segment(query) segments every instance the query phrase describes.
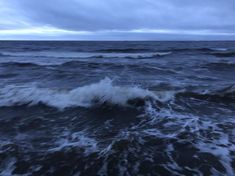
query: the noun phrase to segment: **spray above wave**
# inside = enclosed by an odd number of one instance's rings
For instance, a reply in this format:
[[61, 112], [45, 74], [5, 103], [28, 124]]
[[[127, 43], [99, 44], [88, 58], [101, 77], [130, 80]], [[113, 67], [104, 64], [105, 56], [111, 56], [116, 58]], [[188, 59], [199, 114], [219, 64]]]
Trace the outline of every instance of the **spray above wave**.
[[67, 108], [76, 107], [90, 107], [95, 105], [110, 104], [122, 106], [130, 106], [132, 105], [137, 106], [144, 105], [144, 102], [148, 100], [157, 101], [167, 101], [169, 97], [161, 95], [162, 94], [157, 95], [150, 91], [146, 90], [136, 87], [126, 87], [114, 86], [111, 79], [105, 78], [99, 82], [89, 85], [81, 87], [68, 91], [63, 91], [39, 88], [35, 87], [20, 87], [8, 86], [0, 90], [0, 106], [3, 107], [7, 106], [26, 105], [30, 106], [40, 104], [40, 103], [63, 110], [63, 109]]

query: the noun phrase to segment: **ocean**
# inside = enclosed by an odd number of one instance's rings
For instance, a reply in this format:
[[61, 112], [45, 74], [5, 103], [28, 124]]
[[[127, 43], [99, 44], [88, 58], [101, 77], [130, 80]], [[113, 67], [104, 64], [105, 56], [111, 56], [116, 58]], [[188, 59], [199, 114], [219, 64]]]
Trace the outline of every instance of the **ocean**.
[[91, 176], [96, 175], [105, 176], [186, 175], [235, 175], [235, 42], [114, 42], [24, 41], [0, 41], [0, 176], [14, 175], [21, 176], [35, 175], [72, 176]]

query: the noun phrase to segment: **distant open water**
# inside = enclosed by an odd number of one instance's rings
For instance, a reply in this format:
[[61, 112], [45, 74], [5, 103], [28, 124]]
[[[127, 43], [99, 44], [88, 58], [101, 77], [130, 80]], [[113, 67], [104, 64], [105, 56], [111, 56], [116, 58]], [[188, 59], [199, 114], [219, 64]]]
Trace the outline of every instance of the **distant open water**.
[[96, 175], [128, 176], [139, 175], [235, 175], [235, 42], [5, 42], [1, 41], [0, 46], [0, 175], [36, 175], [79, 175], [83, 176]]

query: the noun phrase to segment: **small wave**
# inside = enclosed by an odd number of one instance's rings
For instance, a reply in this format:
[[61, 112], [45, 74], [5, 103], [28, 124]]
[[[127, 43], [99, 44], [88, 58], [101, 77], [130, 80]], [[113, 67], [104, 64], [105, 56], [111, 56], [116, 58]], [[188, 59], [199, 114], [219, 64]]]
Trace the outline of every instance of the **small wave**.
[[223, 95], [228, 95], [229, 94], [235, 96], [235, 85], [230, 85], [232, 86], [229, 86], [217, 92]]
[[223, 52], [213, 52], [209, 54], [219, 57], [234, 57], [235, 56], [235, 52], [233, 51], [227, 51]]
[[172, 52], [168, 51], [170, 52], [157, 52], [152, 56], [164, 56], [172, 54]]
[[116, 63], [111, 63], [113, 62], [109, 63], [110, 62], [104, 63], [92, 62], [76, 61], [70, 61], [63, 63], [58, 66], [62, 68], [65, 67], [69, 69], [74, 68], [81, 68], [86, 69], [84, 68], [90, 69], [99, 68], [103, 67], [102, 68], [106, 67], [113, 68], [113, 69], [120, 68], [120, 69], [124, 68], [124, 65]]
[[142, 59], [160, 57], [172, 54], [173, 53], [169, 51], [165, 52], [145, 52], [141, 51], [137, 52], [113, 52], [106, 53], [102, 52], [96, 53], [76, 52], [55, 52], [50, 51], [46, 52], [31, 52], [25, 53], [21, 52], [3, 53], [0, 54], [0, 57], [3, 56], [14, 58], [21, 58], [29, 60], [32, 60], [32, 58], [37, 59], [39, 62], [42, 58], [45, 59], [51, 60], [58, 59], [59, 57], [60, 60], [64, 59], [69, 60], [76, 59], [118, 59], [116, 58], [124, 59], [122, 58], [131, 59]]
[[151, 53], [159, 53], [160, 56], [162, 52], [163, 56], [165, 54], [163, 53], [170, 54], [173, 52], [187, 52], [199, 51], [203, 52], [216, 51], [226, 51], [229, 49], [223, 48], [173, 48], [169, 50], [161, 50], [145, 49], [139, 49], [131, 48], [128, 48], [124, 49], [110, 49], [98, 50], [95, 52], [106, 53], [146, 53], [144, 52]]
[[162, 95], [158, 96], [152, 92], [148, 90], [142, 89], [138, 87], [126, 87], [114, 86], [111, 79], [105, 78], [99, 82], [89, 85], [81, 87], [68, 91], [63, 91], [39, 88], [35, 87], [22, 87], [8, 86], [0, 89], [0, 107], [23, 105], [27, 105], [31, 106], [40, 104], [44, 104], [48, 106], [57, 108], [62, 110], [66, 108], [77, 107], [90, 107], [96, 105], [110, 104], [114, 105], [123, 106], [140, 106], [145, 104], [145, 101], [167, 101], [166, 97]]
[[32, 67], [39, 66], [39, 65], [35, 63], [23, 62], [5, 62], [0, 64], [3, 64], [1, 65], [8, 66], [12, 66], [15, 67], [13, 66], [18, 67]]
[[217, 62], [213, 63], [210, 63], [203, 66], [201, 67], [205, 68], [219, 71], [228, 70], [234, 70], [235, 68], [235, 63], [220, 62], [216, 63]]
[[17, 162], [16, 158], [12, 158], [14, 157], [6, 159], [2, 164], [1, 162], [1, 166], [2, 166], [0, 171], [0, 175], [8, 176], [13, 175], [15, 167], [16, 162]]
[[229, 49], [225, 48], [199, 48], [196, 50], [201, 51], [226, 51]]
[[89, 57], [87, 58], [96, 58], [107, 59], [118, 58], [135, 59], [143, 59], [150, 58], [161, 57], [166, 56], [171, 54], [173, 53], [169, 51], [167, 52], [155, 52], [145, 53], [141, 52], [131, 53], [111, 53], [107, 54], [107, 53], [96, 55]]
[[4, 74], [0, 74], [0, 79], [10, 78], [15, 77], [19, 74], [10, 73], [6, 73]]
[[126, 48], [122, 49], [109, 49], [97, 50], [96, 52], [111, 53], [132, 53], [147, 52], [151, 52], [151, 50], [149, 49], [145, 49], [141, 48], [143, 49], [133, 48]]
[[177, 48], [173, 48], [172, 50], [171, 48], [171, 51], [178, 52], [196, 52], [194, 51], [199, 52], [205, 52], [220, 51], [226, 51], [229, 49], [223, 48], [179, 48], [181, 49]]
[[0, 57], [9, 56], [8, 54], [0, 53]]
[[14, 58], [33, 58], [31, 57], [38, 58], [88, 58], [95, 55], [94, 54], [94, 53], [81, 52], [63, 51], [52, 51], [48, 50], [50, 51], [37, 51], [19, 52], [6, 52], [0, 53], [4, 56], [6, 56]]
[[230, 86], [221, 90], [218, 90], [214, 92], [203, 93], [193, 92], [185, 91], [187, 92], [181, 92], [176, 94], [176, 97], [184, 97], [195, 98], [195, 99], [211, 101], [216, 102], [228, 103], [233, 102], [234, 104], [235, 100], [235, 85], [231, 85], [233, 86]]
[[228, 51], [228, 49], [226, 48], [211, 48], [212, 50], [217, 51]]
[[154, 53], [139, 53], [134, 55], [132, 54], [133, 55], [128, 55], [121, 57], [118, 58], [134, 59], [150, 59], [158, 57], [163, 57], [169, 55], [173, 54], [171, 53], [173, 52], [156, 52]]
[[210, 51], [212, 50], [208, 48], [179, 48], [181, 49], [177, 48], [173, 48], [172, 50], [171, 48], [171, 51], [178, 52], [188, 52], [201, 51], [203, 52]]

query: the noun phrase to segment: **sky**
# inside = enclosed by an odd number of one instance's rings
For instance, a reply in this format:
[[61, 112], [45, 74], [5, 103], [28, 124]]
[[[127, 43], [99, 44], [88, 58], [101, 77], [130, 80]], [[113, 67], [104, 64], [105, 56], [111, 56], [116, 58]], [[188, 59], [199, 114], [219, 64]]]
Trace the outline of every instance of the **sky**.
[[235, 40], [235, 0], [140, 0], [0, 0], [0, 40]]

